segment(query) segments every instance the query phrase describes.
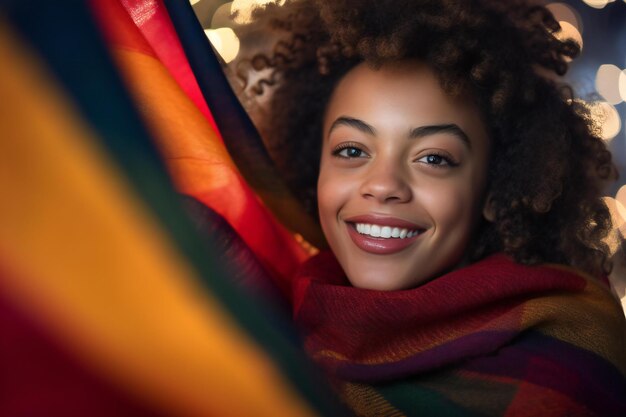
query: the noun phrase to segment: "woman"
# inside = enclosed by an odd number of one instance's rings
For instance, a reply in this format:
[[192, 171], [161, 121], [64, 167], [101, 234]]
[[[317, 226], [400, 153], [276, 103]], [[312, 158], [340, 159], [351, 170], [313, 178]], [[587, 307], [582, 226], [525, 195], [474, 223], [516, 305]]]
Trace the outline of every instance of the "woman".
[[306, 350], [327, 372], [345, 403], [359, 415], [624, 415], [626, 408], [624, 318], [603, 277], [609, 269], [603, 240], [611, 226], [608, 210], [600, 199], [602, 184], [615, 174], [611, 158], [586, 110], [557, 79], [567, 71], [567, 60], [579, 54], [578, 44], [556, 38], [560, 27], [546, 8], [523, 1], [303, 1], [268, 7], [260, 14], [275, 28], [286, 32], [271, 56], [259, 55], [252, 59], [255, 68], [275, 71], [267, 83], [278, 83], [269, 100], [268, 117], [260, 121], [266, 139], [292, 187], [310, 207], [318, 206], [321, 224], [331, 250], [309, 260], [293, 284], [293, 315], [304, 336]]

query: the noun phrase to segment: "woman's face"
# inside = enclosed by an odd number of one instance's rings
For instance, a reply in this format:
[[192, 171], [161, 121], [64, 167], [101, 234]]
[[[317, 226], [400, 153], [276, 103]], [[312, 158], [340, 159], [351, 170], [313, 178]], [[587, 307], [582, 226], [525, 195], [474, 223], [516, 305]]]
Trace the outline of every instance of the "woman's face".
[[478, 109], [467, 97], [453, 98], [445, 94], [430, 68], [418, 62], [406, 61], [374, 70], [363, 64], [354, 68], [343, 77], [332, 94], [324, 119], [324, 133], [318, 191], [319, 210], [322, 227], [330, 246], [351, 282], [356, 287], [383, 290], [397, 290], [415, 287], [461, 264], [474, 227], [481, 215], [489, 152], [489, 140]]

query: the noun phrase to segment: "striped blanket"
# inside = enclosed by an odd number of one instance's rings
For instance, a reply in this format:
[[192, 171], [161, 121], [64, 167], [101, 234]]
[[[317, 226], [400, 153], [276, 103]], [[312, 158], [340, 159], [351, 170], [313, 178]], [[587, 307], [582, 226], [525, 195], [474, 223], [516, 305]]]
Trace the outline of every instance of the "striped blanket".
[[517, 264], [503, 255], [497, 255], [440, 277], [416, 289], [390, 292], [359, 289], [349, 286], [333, 255], [325, 252], [309, 260], [294, 285], [294, 318], [304, 333], [306, 350], [330, 375], [345, 402], [359, 415], [471, 416], [626, 416], [626, 354], [624, 318], [620, 307], [604, 283], [561, 266], [530, 267]]
[[[290, 232], [277, 221], [236, 167], [223, 141], [234, 138], [250, 158], [258, 155], [227, 127], [216, 127], [219, 114], [235, 112], [235, 102], [225, 92], [229, 84], [215, 82], [212, 89], [220, 92], [220, 113], [213, 104], [207, 105], [180, 39], [184, 33], [176, 25], [196, 33], [195, 44], [217, 61], [188, 1], [132, 0], [31, 0], [22, 2], [0, 1], [0, 218], [0, 417], [154, 416], [305, 416], [336, 415], [329, 395], [294, 342], [287, 321], [235, 287], [227, 264], [237, 263], [238, 271], [248, 282], [254, 275], [272, 275], [280, 297], [285, 293], [287, 278], [307, 255]], [[217, 217], [239, 232], [239, 246], [255, 253], [251, 268], [241, 269], [241, 261], [252, 256], [197, 232], [184, 209], [180, 194], [187, 194]], [[224, 78], [219, 64], [201, 74]], [[275, 189], [273, 208], [288, 200]], [[302, 210], [287, 210], [297, 217]], [[211, 219], [212, 230], [220, 225]]]
[[[290, 277], [309, 255], [293, 236], [295, 231], [314, 243], [320, 233], [281, 185], [251, 125], [233, 95], [188, 2], [175, 0], [0, 1], [0, 231], [0, 416], [344, 416], [294, 341], [288, 323], [232, 283], [237, 280], [274, 300], [284, 300], [291, 290]], [[398, 300], [345, 287], [340, 273], [325, 274], [335, 263], [322, 257], [311, 263], [317, 270], [296, 282], [296, 320], [307, 330], [306, 347], [332, 374], [348, 404], [359, 414], [399, 415], [530, 414], [572, 414], [624, 415], [623, 319], [603, 286], [590, 279], [559, 269], [527, 269], [496, 258], [433, 282]], [[525, 277], [525, 284], [480, 272], [481, 268]], [[204, 222], [197, 232], [179, 196], [185, 194], [192, 212]], [[319, 281], [312, 276], [338, 277], [337, 283]]]

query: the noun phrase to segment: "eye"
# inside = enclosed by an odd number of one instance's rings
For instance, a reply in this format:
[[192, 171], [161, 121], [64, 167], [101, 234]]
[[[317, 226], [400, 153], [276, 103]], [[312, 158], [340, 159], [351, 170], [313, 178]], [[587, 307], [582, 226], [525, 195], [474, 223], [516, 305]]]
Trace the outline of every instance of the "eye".
[[416, 161], [435, 167], [440, 168], [447, 167], [454, 167], [458, 165], [458, 163], [448, 156], [443, 155], [436, 153], [432, 153], [421, 157]]
[[365, 151], [356, 145], [347, 143], [349, 144], [342, 144], [338, 146], [332, 151], [332, 155], [341, 158], [350, 159], [361, 158], [365, 158], [369, 156]]
[[336, 153], [336, 155], [348, 158], [356, 158], [361, 157], [362, 153], [364, 152], [360, 149], [352, 147], [348, 147], [340, 150]]

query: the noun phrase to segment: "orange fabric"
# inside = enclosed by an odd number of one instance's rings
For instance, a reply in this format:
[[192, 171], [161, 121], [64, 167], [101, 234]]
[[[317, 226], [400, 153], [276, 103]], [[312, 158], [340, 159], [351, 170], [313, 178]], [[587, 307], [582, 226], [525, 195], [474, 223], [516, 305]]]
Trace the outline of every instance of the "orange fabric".
[[118, 47], [144, 53], [155, 57], [164, 65], [180, 87], [207, 119], [213, 128], [217, 131], [215, 123], [195, 79], [178, 38], [161, 1], [151, 0], [121, 0], [115, 1], [91, 0], [90, 4], [107, 38], [109, 44]]
[[[148, 126], [155, 138], [178, 190], [199, 200], [223, 216], [240, 235], [268, 270], [272, 272], [285, 295], [289, 295], [289, 279], [309, 255], [285, 228], [279, 224], [242, 178], [209, 120], [203, 114], [171, 75], [166, 65], [152, 53], [146, 52], [147, 40], [142, 41], [138, 29], [119, 6], [104, 7], [104, 1], [92, 0], [112, 48], [113, 54], [129, 89], [132, 94]], [[153, 17], [165, 11], [156, 2]]]
[[27, 54], [28, 48], [20, 44], [5, 27], [0, 26], [0, 54], [11, 64], [0, 66], [0, 96], [12, 105], [0, 111], [0, 195], [0, 262], [5, 273], [0, 278], [0, 291], [35, 320], [41, 323], [86, 366], [113, 381], [120, 387], [176, 416], [312, 415], [312, 412], [270, 360], [224, 311], [221, 304], [197, 285], [195, 274], [132, 191], [98, 144], [98, 140], [51, 78], [39, 69], [46, 67]]

